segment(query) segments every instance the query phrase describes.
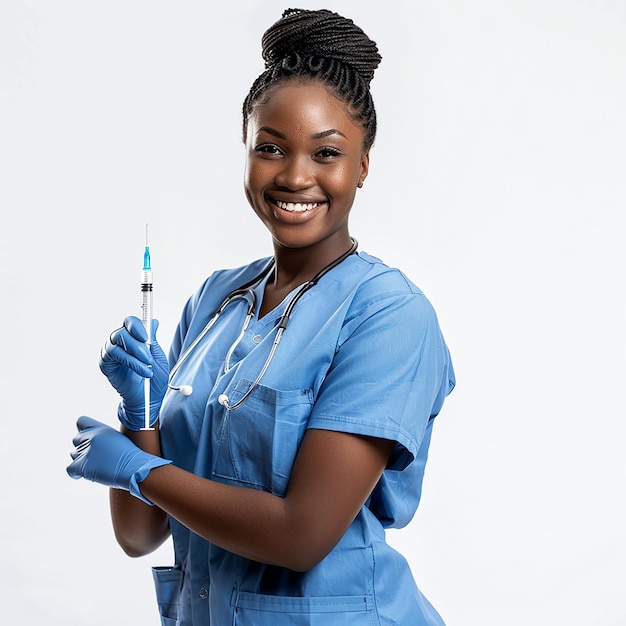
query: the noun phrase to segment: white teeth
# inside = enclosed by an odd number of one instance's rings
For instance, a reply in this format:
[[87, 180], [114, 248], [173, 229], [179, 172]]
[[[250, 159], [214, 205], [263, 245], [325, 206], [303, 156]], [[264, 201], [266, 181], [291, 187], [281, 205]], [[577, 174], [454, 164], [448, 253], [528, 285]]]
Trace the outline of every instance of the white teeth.
[[289, 212], [302, 212], [311, 210], [317, 207], [319, 203], [310, 203], [306, 204], [300, 203], [290, 203], [279, 201], [277, 199], [276, 203], [280, 208]]

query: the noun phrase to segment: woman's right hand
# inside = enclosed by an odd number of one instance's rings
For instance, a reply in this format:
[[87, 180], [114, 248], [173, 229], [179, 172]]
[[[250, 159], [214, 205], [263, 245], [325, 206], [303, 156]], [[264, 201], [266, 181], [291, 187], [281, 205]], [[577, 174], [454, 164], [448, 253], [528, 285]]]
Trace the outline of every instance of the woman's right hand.
[[144, 378], [150, 378], [150, 425], [153, 426], [157, 421], [161, 404], [167, 388], [169, 373], [168, 361], [162, 349], [156, 340], [157, 320], [152, 320], [152, 340], [149, 347], [146, 343], [148, 337], [142, 322], [136, 316], [130, 316], [124, 319], [122, 327], [113, 331], [103, 347], [99, 367], [122, 398], [118, 411], [118, 416], [123, 425], [131, 430], [138, 431], [145, 427], [144, 391]]

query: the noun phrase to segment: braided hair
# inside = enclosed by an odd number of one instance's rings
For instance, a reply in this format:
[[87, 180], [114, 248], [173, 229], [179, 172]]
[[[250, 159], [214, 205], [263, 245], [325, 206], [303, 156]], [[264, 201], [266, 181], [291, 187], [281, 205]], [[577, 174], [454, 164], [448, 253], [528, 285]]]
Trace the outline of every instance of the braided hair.
[[262, 38], [262, 54], [266, 69], [254, 82], [243, 104], [243, 138], [246, 142], [248, 120], [256, 105], [265, 102], [274, 86], [295, 78], [320, 80], [329, 87], [338, 98], [346, 103], [354, 120], [362, 126], [364, 133], [364, 151], [368, 150], [373, 144], [376, 133], [376, 114], [369, 86], [375, 71], [382, 59], [374, 42], [351, 20], [328, 10], [287, 9], [279, 20], [266, 31]]

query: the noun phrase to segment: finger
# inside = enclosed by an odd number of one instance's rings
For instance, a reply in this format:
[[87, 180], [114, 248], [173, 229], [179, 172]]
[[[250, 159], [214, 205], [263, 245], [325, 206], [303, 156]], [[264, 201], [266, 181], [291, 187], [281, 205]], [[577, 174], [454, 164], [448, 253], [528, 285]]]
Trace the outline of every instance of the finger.
[[76, 424], [79, 431], [83, 431], [93, 427], [106, 426], [103, 423], [88, 416], [80, 416], [77, 421]]
[[74, 479], [78, 479], [82, 478], [82, 474], [79, 470], [80, 464], [78, 461], [74, 461], [69, 465], [67, 466], [66, 470], [69, 476]]
[[142, 322], [135, 316], [127, 316], [124, 320], [123, 327], [130, 333], [132, 337], [144, 343], [148, 340], [148, 336], [145, 328]]
[[73, 460], [76, 460], [84, 456], [90, 445], [90, 441], [86, 440], [79, 444], [74, 449], [70, 454]]
[[137, 359], [150, 363], [150, 354], [147, 346], [144, 340], [140, 340], [135, 337], [124, 327], [123, 327], [112, 332], [107, 343], [105, 345], [105, 352], [109, 351], [109, 344], [113, 346], [117, 346], [121, 348]]
[[120, 364], [128, 368], [146, 379], [152, 377], [152, 367], [153, 359], [151, 353], [147, 363], [144, 359], [135, 358], [118, 345], [108, 344], [101, 355], [100, 368], [106, 375], [107, 367], [113, 364]]
[[76, 449], [84, 440], [85, 442], [85, 436], [83, 432], [81, 431], [73, 437], [72, 442]]

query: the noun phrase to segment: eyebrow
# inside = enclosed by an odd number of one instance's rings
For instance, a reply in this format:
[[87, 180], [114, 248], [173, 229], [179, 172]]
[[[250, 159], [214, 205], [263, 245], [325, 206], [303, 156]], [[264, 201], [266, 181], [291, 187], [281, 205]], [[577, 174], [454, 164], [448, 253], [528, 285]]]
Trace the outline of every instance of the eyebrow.
[[[345, 134], [340, 131], [336, 129], [330, 129], [328, 130], [313, 134], [310, 138], [315, 140], [320, 139], [336, 134], [341, 136], [345, 138]], [[259, 132], [263, 131], [271, 135], [284, 140], [288, 139], [284, 134], [277, 130], [267, 126], [262, 126], [264, 127], [259, 128]]]
[[346, 138], [345, 134], [344, 134], [340, 131], [336, 129], [330, 129], [328, 130], [315, 134], [310, 138], [315, 139], [320, 139], [336, 134]]
[[286, 139], [286, 136], [282, 133], [272, 128], [267, 126], [262, 126], [264, 127], [259, 128], [259, 133], [263, 131], [271, 135], [281, 139]]

